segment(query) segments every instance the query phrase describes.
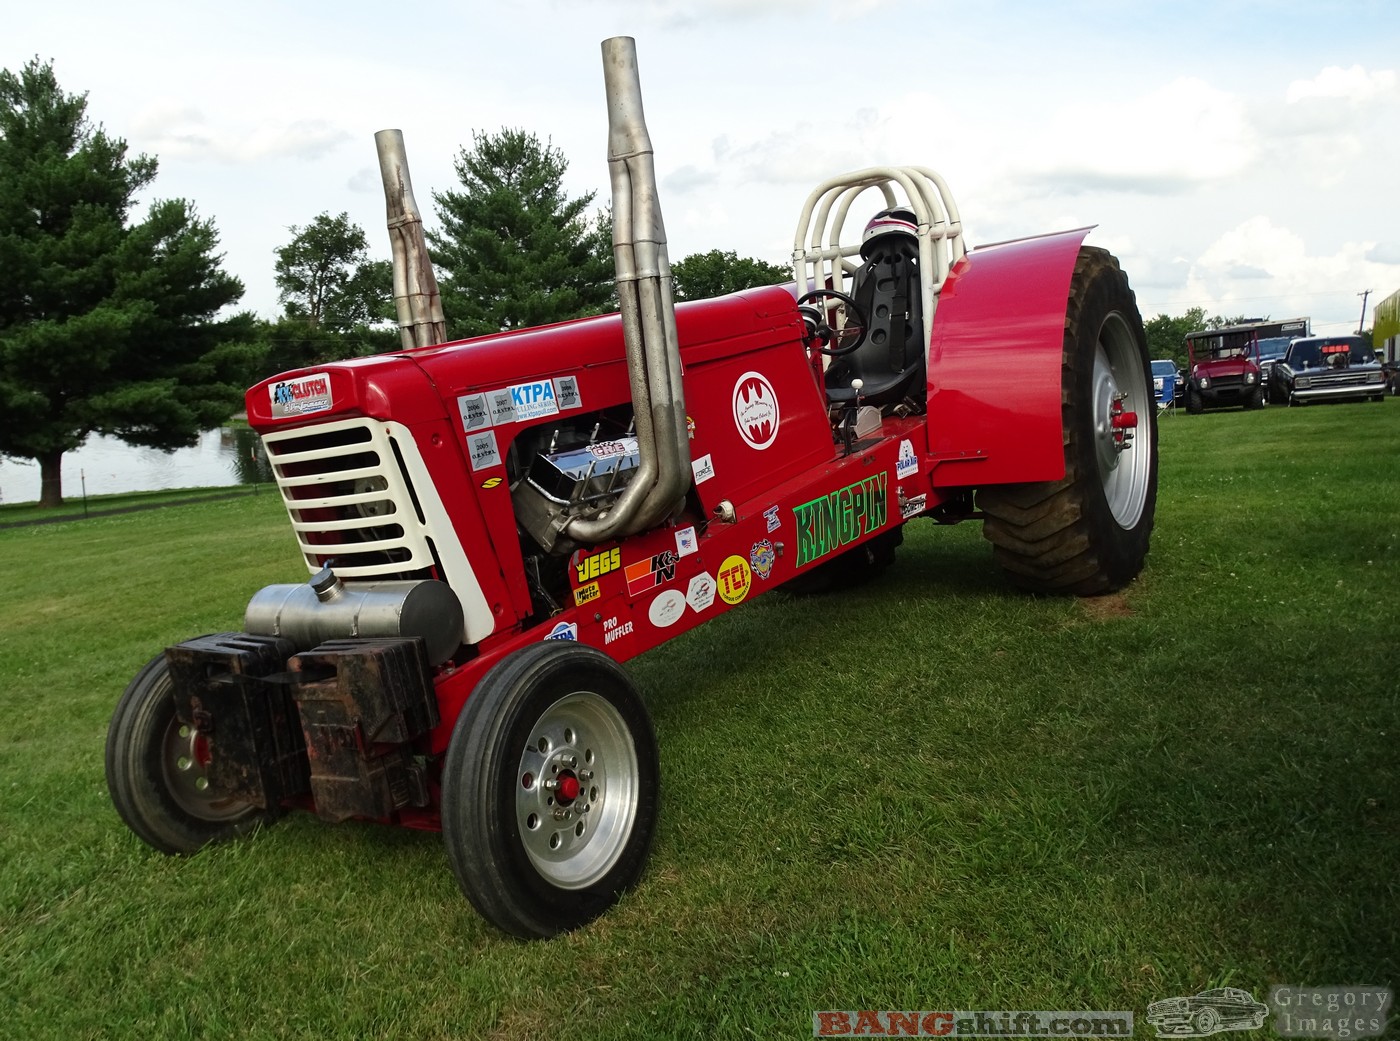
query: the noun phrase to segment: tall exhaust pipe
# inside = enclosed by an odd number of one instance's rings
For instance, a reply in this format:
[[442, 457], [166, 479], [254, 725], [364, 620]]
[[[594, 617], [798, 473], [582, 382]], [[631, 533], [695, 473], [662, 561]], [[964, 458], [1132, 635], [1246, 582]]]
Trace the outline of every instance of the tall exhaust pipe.
[[386, 203], [387, 225], [391, 242], [393, 269], [393, 291], [401, 339], [405, 349], [443, 343], [446, 339], [445, 323], [437, 282], [427, 251], [420, 212], [413, 194], [402, 131], [392, 129], [376, 132], [375, 138]]
[[616, 36], [601, 43], [609, 118], [609, 162], [613, 207], [613, 242], [616, 278], [640, 457], [638, 472], [610, 509], [596, 518], [575, 518], [567, 523], [564, 532], [584, 545], [627, 535], [655, 526], [680, 505], [692, 479], [670, 265], [659, 203], [652, 148], [645, 123], [634, 39]]

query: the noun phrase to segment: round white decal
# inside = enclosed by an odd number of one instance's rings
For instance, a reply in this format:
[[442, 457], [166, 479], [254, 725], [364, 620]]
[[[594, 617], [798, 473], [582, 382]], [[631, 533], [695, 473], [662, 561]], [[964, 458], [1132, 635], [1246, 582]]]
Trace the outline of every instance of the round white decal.
[[667, 627], [679, 620], [684, 613], [686, 608], [685, 596], [678, 590], [672, 589], [662, 593], [653, 600], [648, 611], [649, 618], [653, 625], [662, 628]]
[[736, 426], [743, 440], [751, 447], [757, 450], [764, 450], [773, 444], [779, 428], [780, 416], [778, 401], [773, 386], [763, 374], [749, 370], [739, 377], [733, 391], [733, 413]]

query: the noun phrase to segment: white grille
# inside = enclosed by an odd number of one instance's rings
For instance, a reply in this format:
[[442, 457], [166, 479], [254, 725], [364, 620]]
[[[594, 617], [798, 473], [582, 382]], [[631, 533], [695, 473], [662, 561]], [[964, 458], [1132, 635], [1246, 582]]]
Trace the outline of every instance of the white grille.
[[371, 420], [358, 418], [264, 434], [263, 442], [308, 569], [315, 572], [330, 558], [337, 574], [347, 578], [386, 577], [429, 567], [434, 563], [419, 506], [386, 425]]

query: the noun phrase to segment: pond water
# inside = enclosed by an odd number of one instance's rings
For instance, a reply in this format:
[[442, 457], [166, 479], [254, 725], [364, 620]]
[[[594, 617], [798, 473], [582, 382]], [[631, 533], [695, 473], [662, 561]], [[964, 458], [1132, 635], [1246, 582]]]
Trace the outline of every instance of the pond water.
[[[259, 437], [246, 426], [229, 426], [203, 432], [194, 446], [169, 452], [130, 446], [114, 438], [93, 435], [76, 451], [65, 454], [62, 467], [64, 499], [79, 500], [85, 491], [87, 496], [188, 487], [232, 486], [271, 481]], [[0, 457], [0, 503], [37, 502], [42, 491], [39, 464]]]

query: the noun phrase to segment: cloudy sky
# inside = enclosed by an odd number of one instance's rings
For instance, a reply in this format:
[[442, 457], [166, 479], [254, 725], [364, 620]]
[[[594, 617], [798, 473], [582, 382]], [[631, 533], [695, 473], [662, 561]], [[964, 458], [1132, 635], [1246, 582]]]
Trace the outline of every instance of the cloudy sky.
[[1400, 288], [1400, 5], [1392, 0], [1176, 0], [1166, 3], [1125, 0], [541, 0], [384, 3], [302, 1], [296, 4], [78, 0], [11, 6], [0, 39], [0, 66], [17, 71], [30, 58], [52, 59], [63, 88], [88, 94], [91, 117], [161, 163], [152, 197], [187, 197], [218, 226], [228, 268], [248, 286], [244, 304], [268, 318], [278, 313], [272, 251], [318, 214], [348, 212], [382, 257], [389, 253], [373, 132], [402, 128], [417, 196], [432, 225], [431, 193], [456, 186], [452, 162], [475, 131], [520, 126], [552, 141], [570, 160], [569, 193], [608, 195], [600, 40], [619, 34], [635, 37], [672, 259], [716, 248], [786, 264], [802, 201], [820, 179], [876, 163], [930, 165], [950, 182], [972, 244], [1096, 223], [1091, 241], [1120, 255], [1146, 317], [1201, 306], [1209, 313], [1313, 317], [1315, 332], [1355, 329], [1367, 289], [1371, 304]]

